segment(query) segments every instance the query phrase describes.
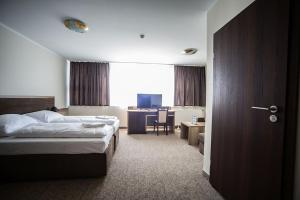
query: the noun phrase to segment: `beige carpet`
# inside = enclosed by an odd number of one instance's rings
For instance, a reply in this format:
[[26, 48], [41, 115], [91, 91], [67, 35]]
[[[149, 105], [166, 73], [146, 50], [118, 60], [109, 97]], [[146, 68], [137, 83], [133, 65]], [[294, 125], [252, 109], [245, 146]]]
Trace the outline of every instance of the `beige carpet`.
[[202, 168], [203, 156], [199, 153], [198, 148], [188, 145], [186, 140], [179, 139], [175, 134], [157, 136], [153, 134], [141, 135], [129, 135], [125, 132], [121, 130], [120, 137], [120, 142], [117, 150], [115, 154], [107, 176], [100, 179], [90, 179], [70, 180], [52, 181], [12, 183], [0, 185], [0, 199], [7, 200], [11, 199], [16, 200], [20, 199], [25, 200], [73, 200], [102, 199], [108, 200], [112, 199], [125, 200], [162, 199], [179, 200], [198, 199], [196, 200], [217, 199], [222, 199], [218, 193], [211, 187], [208, 181], [202, 175]]

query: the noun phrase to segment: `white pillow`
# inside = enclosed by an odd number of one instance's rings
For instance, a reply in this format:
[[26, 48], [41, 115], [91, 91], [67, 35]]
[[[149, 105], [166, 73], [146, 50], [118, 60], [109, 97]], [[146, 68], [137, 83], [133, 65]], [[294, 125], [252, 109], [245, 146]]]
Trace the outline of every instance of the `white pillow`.
[[24, 114], [31, 117], [41, 122], [48, 123], [56, 119], [64, 117], [63, 116], [63, 115], [56, 112], [45, 110], [41, 110], [43, 111], [40, 111]]
[[39, 122], [35, 119], [31, 118], [32, 117], [16, 114], [3, 114], [5, 115], [0, 115], [0, 136], [6, 136], [9, 134], [13, 133], [13, 132], [22, 128], [30, 124], [37, 123]]

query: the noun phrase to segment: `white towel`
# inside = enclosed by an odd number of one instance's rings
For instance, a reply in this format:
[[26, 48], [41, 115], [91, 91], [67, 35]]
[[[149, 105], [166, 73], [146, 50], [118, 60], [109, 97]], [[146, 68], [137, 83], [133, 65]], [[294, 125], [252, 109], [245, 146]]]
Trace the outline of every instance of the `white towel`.
[[96, 128], [103, 127], [107, 124], [103, 123], [82, 123], [82, 126], [85, 128]]

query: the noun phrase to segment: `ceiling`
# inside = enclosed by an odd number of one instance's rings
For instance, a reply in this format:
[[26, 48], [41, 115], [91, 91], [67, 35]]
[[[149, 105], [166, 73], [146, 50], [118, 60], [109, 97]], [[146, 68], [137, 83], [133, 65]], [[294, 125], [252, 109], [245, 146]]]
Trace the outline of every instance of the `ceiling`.
[[[1, 0], [0, 7], [0, 22], [47, 48], [61, 55], [70, 60], [95, 61], [134, 62], [151, 63], [180, 64], [197, 65], [206, 63], [206, 11], [216, 0], [75, 0]], [[63, 20], [68, 17], [78, 18], [89, 25], [89, 31], [83, 34], [70, 31], [64, 27]], [[180, 52], [187, 48], [197, 48], [198, 52], [193, 55], [182, 55]], [[145, 38], [141, 40], [139, 36], [141, 33], [145, 34]]]

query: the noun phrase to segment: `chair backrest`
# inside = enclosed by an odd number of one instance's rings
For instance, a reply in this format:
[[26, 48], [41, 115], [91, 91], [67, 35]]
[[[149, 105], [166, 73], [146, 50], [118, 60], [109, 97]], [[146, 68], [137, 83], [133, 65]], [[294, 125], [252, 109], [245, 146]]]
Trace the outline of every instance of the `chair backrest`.
[[167, 121], [168, 113], [168, 109], [166, 108], [158, 108], [157, 112], [158, 120], [159, 123], [166, 123]]

